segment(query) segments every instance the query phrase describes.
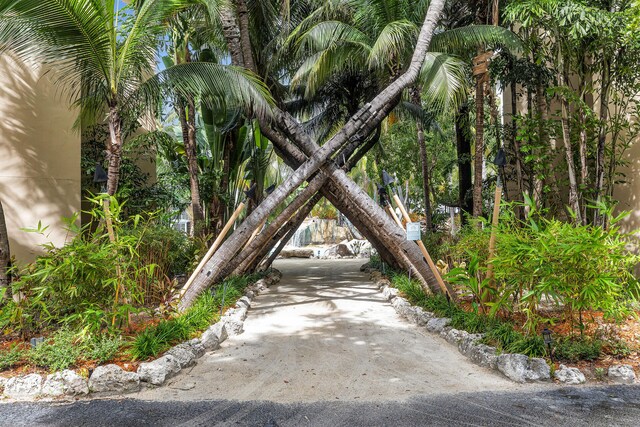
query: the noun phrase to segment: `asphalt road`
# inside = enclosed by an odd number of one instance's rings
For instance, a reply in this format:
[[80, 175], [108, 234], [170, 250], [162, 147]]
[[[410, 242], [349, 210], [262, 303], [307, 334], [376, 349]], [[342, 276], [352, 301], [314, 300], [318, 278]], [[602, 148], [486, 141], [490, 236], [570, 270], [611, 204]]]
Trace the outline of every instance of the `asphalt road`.
[[152, 402], [133, 399], [84, 401], [71, 404], [15, 403], [0, 405], [0, 425], [8, 426], [244, 426], [431, 426], [640, 426], [640, 386], [615, 386], [601, 388], [567, 387], [535, 392], [490, 392], [451, 394], [438, 396], [418, 396], [399, 402], [355, 402], [325, 401], [310, 403], [280, 403], [260, 401], [194, 401]]

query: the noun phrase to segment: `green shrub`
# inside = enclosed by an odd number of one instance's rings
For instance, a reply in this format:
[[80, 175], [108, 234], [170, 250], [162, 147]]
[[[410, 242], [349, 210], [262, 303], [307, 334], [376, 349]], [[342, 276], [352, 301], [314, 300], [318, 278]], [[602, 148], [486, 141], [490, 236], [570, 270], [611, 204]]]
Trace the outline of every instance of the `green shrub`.
[[13, 345], [8, 349], [0, 350], [0, 371], [11, 368], [20, 363], [27, 357], [27, 351], [21, 347], [17, 345]]
[[474, 305], [482, 311], [491, 315], [513, 312], [524, 314], [525, 318], [523, 329], [527, 335], [536, 336], [541, 323], [547, 321], [539, 309], [541, 301], [551, 301], [563, 306], [571, 322], [582, 332], [585, 328], [583, 312], [587, 310], [602, 311], [607, 319], [619, 320], [633, 314], [632, 304], [640, 293], [640, 285], [631, 272], [640, 259], [629, 250], [632, 236], [621, 233], [616, 224], [622, 217], [610, 218], [611, 227], [605, 229], [595, 226], [582, 226], [542, 217], [531, 201], [527, 200], [530, 210], [527, 222], [521, 222], [514, 216], [510, 204], [503, 212], [500, 223], [496, 231], [496, 253], [491, 262], [494, 280], [487, 279], [488, 264], [488, 240], [491, 228], [480, 229], [473, 224], [462, 232], [453, 251], [453, 258], [466, 263], [452, 270], [445, 278], [460, 286], [465, 293], [473, 298]]
[[63, 328], [59, 330], [51, 337], [31, 350], [29, 352], [28, 358], [30, 362], [39, 367], [48, 369], [52, 371], [62, 370], [74, 365], [83, 354], [84, 349], [81, 340], [71, 331]]
[[[68, 231], [76, 236], [60, 249], [51, 244], [44, 245], [45, 253], [20, 272], [20, 278], [12, 284], [12, 294], [21, 293], [24, 297], [17, 306], [7, 306], [3, 310], [20, 311], [20, 323], [15, 323], [14, 328], [18, 330], [44, 330], [51, 326], [65, 325], [72, 328], [80, 327], [89, 333], [96, 333], [105, 328], [125, 324], [128, 320], [129, 314], [141, 304], [144, 298], [138, 283], [138, 277], [152, 273], [154, 266], [141, 264], [137, 251], [140, 244], [139, 237], [120, 232], [124, 227], [135, 228], [140, 226], [140, 217], [126, 222], [118, 221], [118, 215], [122, 208], [114, 198], [110, 198], [110, 207], [117, 238], [115, 242], [110, 242], [102, 225], [91, 233], [89, 224], [80, 229], [75, 223], [78, 216], [66, 220]], [[103, 217], [102, 198], [92, 199], [96, 206], [91, 215], [97, 221]], [[44, 234], [46, 227], [39, 226], [36, 231]], [[8, 317], [16, 318], [15, 314]]]
[[580, 338], [573, 338], [569, 337], [558, 340], [554, 345], [554, 355], [559, 360], [573, 363], [582, 360], [590, 361], [595, 360], [600, 356], [603, 347], [603, 343], [601, 340], [588, 338], [584, 337]]
[[153, 327], [149, 327], [138, 335], [137, 335], [130, 348], [129, 352], [134, 360], [145, 360], [151, 357], [155, 357], [160, 353], [167, 350], [172, 345], [187, 339], [189, 334], [185, 324], [175, 319], [171, 319], [162, 321]]
[[156, 305], [167, 300], [172, 291], [173, 284], [172, 280], [178, 275], [185, 274], [189, 271], [196, 256], [197, 243], [183, 233], [165, 225], [160, 225], [149, 222], [142, 227], [130, 228], [122, 232], [128, 236], [138, 239], [139, 243], [137, 250], [140, 265], [154, 265], [153, 270], [141, 272], [137, 279], [139, 286], [142, 290], [145, 304]]
[[82, 357], [87, 360], [94, 360], [99, 363], [103, 363], [113, 358], [118, 352], [124, 343], [121, 338], [117, 336], [115, 338], [108, 335], [98, 335], [85, 340], [83, 343], [84, 352]]

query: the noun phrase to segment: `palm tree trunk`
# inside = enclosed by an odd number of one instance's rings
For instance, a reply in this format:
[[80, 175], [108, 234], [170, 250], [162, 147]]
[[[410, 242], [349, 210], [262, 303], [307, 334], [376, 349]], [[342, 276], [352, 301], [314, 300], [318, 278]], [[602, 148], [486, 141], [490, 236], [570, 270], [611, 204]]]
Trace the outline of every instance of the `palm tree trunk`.
[[199, 189], [199, 181], [198, 177], [200, 172], [198, 164], [195, 119], [195, 104], [192, 97], [188, 97], [185, 99], [178, 99], [176, 103], [176, 108], [180, 121], [189, 177], [191, 198], [193, 227], [192, 230], [193, 235], [203, 235], [206, 231], [204, 225], [204, 214]]
[[115, 195], [118, 187], [122, 148], [123, 141], [122, 138], [122, 121], [119, 113], [117, 109], [117, 104], [114, 100], [111, 104], [109, 109], [108, 122], [110, 138], [107, 149], [108, 165], [108, 169], [107, 174], [108, 178], [107, 183], [107, 193], [111, 196]]
[[240, 32], [234, 10], [225, 5], [220, 10], [220, 17], [223, 36], [227, 43], [231, 59], [231, 64], [235, 66], [244, 66], [244, 61], [240, 37]]
[[257, 72], [253, 57], [253, 53], [251, 45], [251, 38], [249, 32], [249, 17], [247, 7], [245, 0], [234, 0], [238, 19], [238, 24], [240, 35], [240, 43], [245, 67], [251, 71]]
[[[429, 169], [424, 132], [422, 120], [416, 120], [417, 136], [417, 141], [419, 146], [421, 162], [423, 182], [423, 192], [425, 211], [425, 219], [427, 232], [429, 233], [433, 230], [432, 219], [432, 211], [430, 197], [430, 184]], [[421, 97], [419, 89], [416, 87], [411, 88], [411, 94], [412, 102], [421, 109]]]
[[474, 172], [473, 195], [473, 217], [478, 217], [482, 215], [483, 209], [483, 200], [482, 196], [483, 180], [484, 143], [484, 83], [483, 79], [484, 75], [477, 76], [476, 84], [475, 105], [476, 109], [475, 138]]
[[266, 264], [266, 269], [270, 265], [300, 226], [311, 212], [314, 207], [322, 197], [321, 193], [317, 193], [309, 199], [305, 205], [296, 212], [294, 216], [289, 219], [287, 223], [280, 228], [259, 251], [257, 251], [255, 256], [251, 256], [241, 263], [239, 267], [234, 271], [234, 275], [238, 275], [253, 271], [269, 253], [278, 242], [280, 242], [269, 258]]
[[11, 262], [10, 249], [5, 217], [1, 200], [0, 201], [0, 293], [3, 288], [7, 288], [10, 283], [10, 276], [8, 271]]
[[473, 214], [473, 192], [471, 158], [471, 142], [469, 116], [469, 108], [466, 103], [461, 106], [456, 115], [455, 120], [456, 147], [457, 151], [458, 173], [458, 181], [459, 191], [458, 196], [461, 213], [461, 224], [466, 225], [468, 216]]
[[[331, 169], [332, 162], [326, 162], [352, 139], [362, 139], [362, 135], [368, 135], [375, 129], [399, 101], [399, 96], [404, 89], [413, 84], [418, 77], [432, 36], [444, 6], [444, 0], [433, 0], [430, 5], [418, 38], [412, 59], [407, 71], [366, 104], [343, 126], [341, 130], [321, 147], [315, 146], [304, 163], [251, 213], [210, 259], [184, 295], [180, 304], [182, 309], [189, 307], [198, 295], [208, 286], [220, 279], [220, 271], [245, 244], [255, 228], [280, 204], [296, 189], [315, 172], [324, 165]], [[388, 244], [398, 258], [402, 259], [406, 267], [416, 269], [424, 284], [431, 282], [439, 289], [433, 273], [428, 269], [422, 259], [422, 255], [414, 243], [405, 241], [405, 232], [400, 230], [375, 203], [344, 174], [339, 171], [329, 170], [336, 178], [337, 187], [342, 187], [345, 206], [352, 204], [363, 208], [365, 217], [369, 213], [374, 214], [367, 218], [361, 218], [372, 230], [377, 229], [382, 243]], [[288, 133], [298, 135], [302, 141], [308, 138], [299, 125], [285, 128]], [[388, 234], [380, 230], [391, 230]], [[268, 120], [262, 120], [268, 125]], [[347, 201], [348, 195], [352, 198]]]

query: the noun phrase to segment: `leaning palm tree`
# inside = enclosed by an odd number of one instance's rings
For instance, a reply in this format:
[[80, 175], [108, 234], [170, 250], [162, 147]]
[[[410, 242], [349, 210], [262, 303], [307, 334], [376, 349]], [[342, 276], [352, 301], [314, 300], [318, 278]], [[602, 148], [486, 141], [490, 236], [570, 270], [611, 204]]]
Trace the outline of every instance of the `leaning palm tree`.
[[79, 109], [78, 124], [108, 122], [109, 138], [107, 145], [108, 169], [107, 193], [114, 196], [118, 185], [120, 164], [125, 132], [137, 126], [137, 120], [145, 109], [156, 105], [164, 93], [190, 93], [206, 91], [208, 99], [213, 103], [222, 98], [264, 109], [268, 108], [264, 96], [267, 92], [257, 79], [242, 70], [210, 63], [192, 70], [187, 63], [155, 74], [155, 59], [158, 43], [164, 32], [163, 23], [179, 10], [195, 2], [188, 0], [138, 0], [122, 8], [118, 0], [0, 0], [0, 50], [9, 49], [21, 59], [50, 66], [59, 87]]
[[[421, 18], [424, 14], [429, 1], [389, 0], [354, 0], [350, 2], [327, 2], [298, 26], [289, 37], [289, 46], [301, 60], [301, 65], [292, 79], [293, 86], [305, 87], [305, 97], [313, 98], [316, 93], [323, 93], [325, 87], [330, 84], [336, 74], [356, 74], [363, 76], [362, 81], [377, 80], [377, 85], [383, 86], [397, 77], [398, 73], [405, 68], [411, 56], [412, 48], [419, 31]], [[429, 50], [423, 64], [419, 79], [410, 91], [410, 102], [422, 109], [423, 105], [431, 111], [445, 111], [458, 105], [466, 95], [466, 64], [460, 59], [467, 50], [503, 45], [512, 48], [519, 48], [519, 42], [514, 34], [505, 28], [477, 25], [435, 33]], [[424, 194], [428, 229], [430, 227], [430, 204], [428, 188], [428, 173], [423, 124], [417, 119], [417, 136], [423, 167]]]

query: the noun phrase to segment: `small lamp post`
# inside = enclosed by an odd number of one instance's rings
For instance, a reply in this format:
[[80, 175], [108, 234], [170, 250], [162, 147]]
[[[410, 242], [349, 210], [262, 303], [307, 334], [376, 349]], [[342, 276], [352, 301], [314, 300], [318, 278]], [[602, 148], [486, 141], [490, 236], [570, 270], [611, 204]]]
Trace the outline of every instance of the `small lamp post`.
[[101, 190], [101, 192], [106, 192], [106, 184], [108, 180], [108, 176], [101, 164], [97, 163], [95, 167], [94, 177], [93, 178], [93, 182], [96, 184], [100, 184]]
[[552, 338], [552, 332], [546, 327], [545, 327], [542, 332], [544, 343], [547, 348], [548, 353], [550, 358], [552, 362], [553, 361], [552, 348], [553, 339]]

